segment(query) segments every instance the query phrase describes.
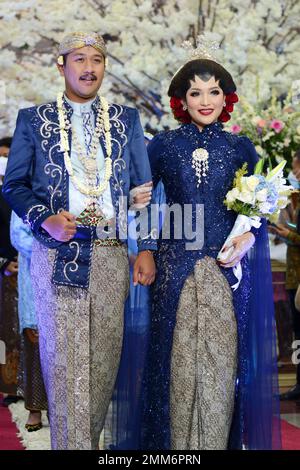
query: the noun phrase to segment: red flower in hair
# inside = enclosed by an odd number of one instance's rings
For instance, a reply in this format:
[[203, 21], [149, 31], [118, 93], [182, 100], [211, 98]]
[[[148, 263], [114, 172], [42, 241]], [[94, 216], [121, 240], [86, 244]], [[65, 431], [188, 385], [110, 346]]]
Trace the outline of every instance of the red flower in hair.
[[191, 122], [191, 118], [188, 112], [184, 110], [183, 111], [183, 106], [181, 101], [182, 100], [176, 97], [171, 97], [170, 102], [170, 106], [172, 110], [175, 119], [182, 123], [186, 124]]
[[226, 100], [226, 104], [233, 104], [238, 102], [239, 100], [239, 99], [236, 93], [235, 92], [233, 93], [227, 94], [226, 97], [225, 102]]
[[225, 107], [224, 107], [221, 114], [220, 115], [218, 119], [221, 122], [225, 122], [229, 121], [231, 117], [229, 113], [229, 112], [226, 111]]
[[235, 92], [233, 93], [232, 93], [225, 95], [225, 105], [221, 114], [218, 119], [218, 120], [222, 122], [226, 122], [230, 120], [231, 116], [230, 117], [230, 113], [232, 113], [234, 108], [234, 104], [238, 102], [240, 100]]

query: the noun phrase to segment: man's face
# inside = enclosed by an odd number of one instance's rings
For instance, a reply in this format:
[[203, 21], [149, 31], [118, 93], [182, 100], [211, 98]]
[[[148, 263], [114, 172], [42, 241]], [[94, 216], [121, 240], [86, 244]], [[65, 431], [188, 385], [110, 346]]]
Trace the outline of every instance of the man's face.
[[71, 100], [77, 102], [84, 102], [95, 97], [101, 85], [104, 75], [105, 67], [105, 63], [103, 55], [91, 46], [86, 46], [69, 53], [66, 57], [66, 63], [62, 66], [58, 65], [59, 72], [65, 79], [67, 97]]

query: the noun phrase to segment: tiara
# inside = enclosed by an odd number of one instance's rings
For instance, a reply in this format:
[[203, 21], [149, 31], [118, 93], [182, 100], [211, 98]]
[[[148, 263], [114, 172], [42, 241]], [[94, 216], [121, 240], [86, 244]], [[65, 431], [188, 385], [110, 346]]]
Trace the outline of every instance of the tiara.
[[196, 49], [193, 45], [191, 41], [187, 40], [182, 43], [181, 46], [186, 51], [187, 57], [184, 64], [178, 68], [172, 77], [171, 82], [176, 76], [184, 67], [188, 62], [198, 59], [204, 59], [211, 60], [215, 62], [219, 63], [216, 57], [216, 53], [219, 49], [219, 45], [217, 41], [210, 40], [205, 34], [197, 35], [196, 42]]
[[219, 42], [211, 40], [204, 34], [197, 36], [196, 41], [196, 49], [193, 45], [189, 40], [183, 42], [181, 47], [185, 50], [187, 54], [187, 58], [186, 62], [197, 59], [206, 59], [218, 62], [216, 57], [216, 53], [219, 49]]

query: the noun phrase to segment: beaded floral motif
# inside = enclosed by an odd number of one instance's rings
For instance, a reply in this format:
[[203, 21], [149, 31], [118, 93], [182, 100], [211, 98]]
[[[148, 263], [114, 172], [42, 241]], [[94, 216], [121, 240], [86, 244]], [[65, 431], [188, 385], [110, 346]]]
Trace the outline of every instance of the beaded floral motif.
[[198, 148], [192, 152], [192, 167], [195, 171], [197, 178], [197, 186], [198, 188], [201, 183], [201, 178], [203, 177], [205, 178], [207, 174], [209, 165], [208, 164], [208, 159], [209, 155], [207, 150], [203, 148]]

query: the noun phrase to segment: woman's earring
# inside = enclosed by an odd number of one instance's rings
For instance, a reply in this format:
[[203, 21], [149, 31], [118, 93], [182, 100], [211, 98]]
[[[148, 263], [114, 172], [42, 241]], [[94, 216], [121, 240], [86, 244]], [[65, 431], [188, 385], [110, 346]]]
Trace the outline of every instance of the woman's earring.
[[186, 111], [187, 109], [187, 105], [185, 103], [183, 106], [183, 110]]

